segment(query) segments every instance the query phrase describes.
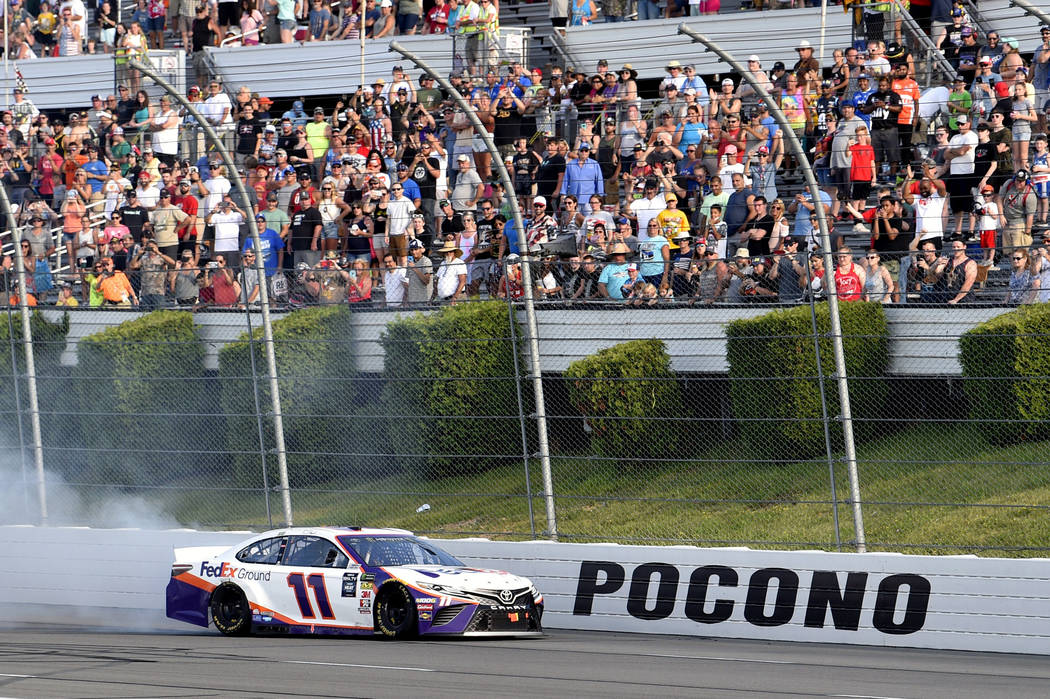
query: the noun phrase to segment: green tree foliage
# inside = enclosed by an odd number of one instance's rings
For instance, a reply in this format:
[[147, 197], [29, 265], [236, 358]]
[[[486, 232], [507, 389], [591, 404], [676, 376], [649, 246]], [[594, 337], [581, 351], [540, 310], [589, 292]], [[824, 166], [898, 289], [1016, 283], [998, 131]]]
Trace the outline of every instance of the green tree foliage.
[[[824, 451], [824, 437], [820, 393], [814, 345], [811, 310], [807, 305], [785, 310], [777, 310], [755, 318], [735, 320], [726, 327], [731, 399], [740, 434], [755, 452], [769, 458], [806, 458]], [[858, 302], [839, 304], [847, 373], [850, 378], [850, 400], [857, 439], [869, 438], [875, 430], [876, 423], [867, 420], [883, 417], [887, 392], [884, 380], [888, 362], [888, 329], [882, 305]], [[828, 305], [824, 303], [815, 306], [828, 415], [831, 419], [840, 414]], [[841, 440], [841, 430], [832, 428], [832, 439]]]
[[208, 410], [204, 366], [204, 347], [198, 336], [191, 312], [165, 310], [153, 312], [84, 338], [78, 344], [78, 363], [73, 373], [69, 400], [58, 405], [72, 409], [62, 433], [67, 438], [77, 434], [87, 450], [66, 465], [67, 477], [76, 481], [123, 486], [169, 484], [202, 465], [217, 466], [210, 455], [199, 452], [209, 450], [215, 420], [201, 415]]
[[596, 455], [629, 461], [633, 459], [672, 458], [678, 456], [680, 425], [663, 419], [684, 416], [680, 392], [670, 365], [670, 358], [662, 341], [651, 339], [625, 342], [606, 349], [571, 364], [564, 375], [569, 381], [570, 402], [585, 418], [591, 429], [591, 447]]
[[1045, 340], [1050, 323], [1050, 305], [1038, 304], [1022, 307], [984, 322], [964, 334], [959, 341], [959, 357], [963, 372], [970, 417], [981, 422], [982, 432], [994, 443], [1006, 445], [1018, 442], [1046, 439], [1050, 434], [1050, 348]]
[[[289, 475], [293, 485], [314, 485], [354, 472], [368, 461], [356, 455], [362, 451], [348, 420], [354, 371], [350, 342], [349, 309], [343, 304], [297, 310], [272, 324]], [[249, 344], [247, 333], [219, 351], [219, 367], [221, 405], [226, 417], [226, 445], [231, 455], [236, 484], [246, 487], [261, 487], [262, 481], [259, 430], [255, 399], [257, 392], [266, 448], [269, 484], [272, 488], [278, 481], [274, 446], [271, 398], [261, 328], [254, 332], [254, 342]], [[252, 356], [253, 352], [257, 381], [252, 380]]]
[[388, 447], [396, 452], [403, 468], [420, 475], [437, 476], [472, 473], [521, 456], [521, 447], [511, 328], [506, 303], [494, 301], [451, 306], [426, 316], [418, 314], [390, 322], [382, 338], [385, 356], [382, 408], [389, 420]]

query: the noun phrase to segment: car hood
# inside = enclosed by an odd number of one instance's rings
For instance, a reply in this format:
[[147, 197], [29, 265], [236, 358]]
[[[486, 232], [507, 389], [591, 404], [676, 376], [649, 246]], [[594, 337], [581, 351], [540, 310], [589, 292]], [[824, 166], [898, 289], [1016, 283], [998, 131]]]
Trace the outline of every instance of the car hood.
[[413, 565], [413, 566], [384, 567], [389, 574], [416, 587], [431, 588], [436, 584], [449, 589], [446, 591], [483, 592], [488, 591], [496, 593], [505, 590], [518, 590], [531, 587], [532, 583], [526, 578], [509, 573], [505, 571], [464, 567]]

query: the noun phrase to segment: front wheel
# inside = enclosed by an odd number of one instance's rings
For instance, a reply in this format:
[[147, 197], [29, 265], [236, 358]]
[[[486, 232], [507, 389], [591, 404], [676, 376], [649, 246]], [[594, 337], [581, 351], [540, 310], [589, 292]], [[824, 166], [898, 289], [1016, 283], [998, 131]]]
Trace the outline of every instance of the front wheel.
[[414, 637], [418, 632], [417, 616], [415, 600], [404, 586], [395, 584], [386, 586], [381, 589], [375, 603], [375, 627], [377, 632], [388, 638], [404, 639]]
[[234, 584], [225, 583], [218, 586], [212, 593], [210, 608], [212, 621], [216, 628], [225, 635], [236, 636], [248, 634], [251, 628], [251, 609], [244, 592]]

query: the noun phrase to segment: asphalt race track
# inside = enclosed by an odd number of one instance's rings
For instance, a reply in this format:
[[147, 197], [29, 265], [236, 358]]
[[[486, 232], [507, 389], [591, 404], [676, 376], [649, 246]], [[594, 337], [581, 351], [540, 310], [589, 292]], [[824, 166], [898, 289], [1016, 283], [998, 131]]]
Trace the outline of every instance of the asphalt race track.
[[573, 697], [732, 697], [736, 696], [831, 697], [1012, 697], [1047, 697], [1050, 666], [1045, 657], [725, 640], [553, 630], [540, 640], [438, 640], [396, 643], [367, 639], [255, 637], [229, 639], [211, 634], [124, 634], [55, 629], [4, 629], [0, 631], [0, 697]]

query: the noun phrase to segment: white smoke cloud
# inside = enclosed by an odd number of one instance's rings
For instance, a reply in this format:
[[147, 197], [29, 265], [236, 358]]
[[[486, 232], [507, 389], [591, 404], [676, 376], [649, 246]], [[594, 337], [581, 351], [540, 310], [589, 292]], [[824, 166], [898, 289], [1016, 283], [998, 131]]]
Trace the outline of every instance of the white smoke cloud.
[[[166, 511], [166, 504], [161, 496], [147, 498], [122, 492], [115, 488], [84, 487], [71, 485], [59, 474], [45, 469], [44, 480], [48, 517], [47, 524], [51, 526], [83, 526], [99, 528], [122, 528], [167, 529], [183, 527], [176, 518]], [[0, 448], [0, 482], [8, 485], [0, 491], [0, 524], [41, 524], [37, 476], [31, 447], [24, 451], [25, 464], [17, 446], [13, 448]]]

